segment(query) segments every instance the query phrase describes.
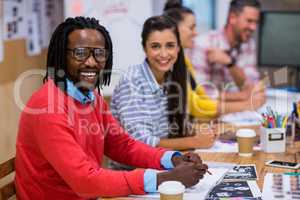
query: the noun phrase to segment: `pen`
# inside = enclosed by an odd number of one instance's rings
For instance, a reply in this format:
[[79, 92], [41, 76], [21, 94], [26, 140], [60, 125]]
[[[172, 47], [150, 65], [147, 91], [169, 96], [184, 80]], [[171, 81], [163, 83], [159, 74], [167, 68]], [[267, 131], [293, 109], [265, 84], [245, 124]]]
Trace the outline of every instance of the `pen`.
[[205, 171], [210, 175], [212, 175], [212, 174], [209, 170]]
[[287, 123], [288, 117], [286, 115], [282, 123], [282, 128], [285, 128]]
[[297, 105], [294, 101], [293, 106], [293, 113], [295, 113], [296, 117], [298, 117], [297, 106]]
[[298, 102], [296, 104], [298, 116], [300, 113], [300, 102]]

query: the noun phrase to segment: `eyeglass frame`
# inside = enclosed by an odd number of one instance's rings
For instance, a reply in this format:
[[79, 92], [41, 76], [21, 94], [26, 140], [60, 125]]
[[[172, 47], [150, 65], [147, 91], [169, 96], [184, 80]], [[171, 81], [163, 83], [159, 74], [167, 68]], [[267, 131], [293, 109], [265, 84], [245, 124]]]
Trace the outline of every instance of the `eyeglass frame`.
[[[67, 48], [67, 51], [71, 51], [72, 52], [72, 56], [75, 60], [81, 62], [85, 62], [91, 55], [91, 51], [93, 56], [93, 57], [97, 63], [99, 63], [107, 61], [109, 54], [109, 53], [108, 49], [102, 48], [85, 47], [76, 47], [74, 48]], [[85, 59], [79, 60], [81, 59], [76, 58], [76, 56], [74, 56], [76, 49], [88, 49], [89, 51], [88, 55]], [[95, 56], [95, 50], [98, 49], [104, 50], [105, 53], [104, 60], [98, 61]]]

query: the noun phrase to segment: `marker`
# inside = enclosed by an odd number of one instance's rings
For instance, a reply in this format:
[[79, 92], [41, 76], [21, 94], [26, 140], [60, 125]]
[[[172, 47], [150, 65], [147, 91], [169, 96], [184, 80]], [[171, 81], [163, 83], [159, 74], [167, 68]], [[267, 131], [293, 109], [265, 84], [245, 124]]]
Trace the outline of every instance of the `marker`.
[[300, 172], [288, 172], [284, 173], [284, 175], [298, 176], [300, 176]]
[[286, 115], [282, 123], [282, 128], [285, 128], [287, 123], [288, 117]]

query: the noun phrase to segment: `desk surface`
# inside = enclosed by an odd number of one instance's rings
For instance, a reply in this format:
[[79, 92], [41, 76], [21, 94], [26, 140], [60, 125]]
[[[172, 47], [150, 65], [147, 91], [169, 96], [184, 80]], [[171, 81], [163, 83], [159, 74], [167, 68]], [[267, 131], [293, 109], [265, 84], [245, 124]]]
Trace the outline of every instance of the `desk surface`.
[[[289, 148], [286, 153], [279, 153], [269, 154], [257, 151], [255, 153], [252, 157], [241, 157], [236, 153], [199, 153], [199, 154], [204, 161], [212, 161], [232, 163], [241, 164], [256, 164], [257, 174], [259, 178], [257, 181], [259, 187], [262, 191], [264, 178], [266, 173], [270, 172], [271, 173], [295, 172], [295, 170], [285, 169], [281, 168], [269, 167], [264, 164], [266, 161], [271, 159], [278, 160], [293, 162], [300, 162], [300, 142], [296, 143], [294, 148]], [[123, 197], [125, 198], [106, 198], [102, 200], [134, 200], [134, 198], [128, 198]]]
[[272, 159], [277, 160], [293, 162], [296, 162], [296, 154], [294, 153], [269, 154], [268, 154], [260, 152], [255, 152], [255, 155], [251, 157], [241, 157], [239, 156], [235, 153], [200, 153], [200, 157], [201, 156], [203, 160], [208, 161], [228, 162], [232, 163], [241, 164], [256, 164], [257, 174], [259, 178], [257, 181], [259, 188], [262, 189], [263, 187], [263, 181], [264, 177], [267, 172], [278, 173], [290, 172], [294, 172], [295, 170], [271, 167], [265, 166], [265, 162]]

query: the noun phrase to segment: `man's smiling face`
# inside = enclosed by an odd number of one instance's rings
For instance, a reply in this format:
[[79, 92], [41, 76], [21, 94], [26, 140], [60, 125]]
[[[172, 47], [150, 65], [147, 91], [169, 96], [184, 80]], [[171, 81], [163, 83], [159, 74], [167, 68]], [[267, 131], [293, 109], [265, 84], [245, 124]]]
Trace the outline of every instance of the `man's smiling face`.
[[83, 92], [94, 89], [98, 79], [100, 71], [105, 67], [106, 61], [104, 57], [101, 61], [101, 55], [105, 57], [105, 40], [102, 34], [96, 30], [92, 29], [78, 29], [70, 33], [68, 37], [68, 43], [67, 66], [67, 70], [68, 78], [73, 81], [76, 86]]

